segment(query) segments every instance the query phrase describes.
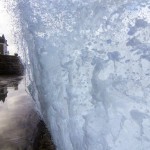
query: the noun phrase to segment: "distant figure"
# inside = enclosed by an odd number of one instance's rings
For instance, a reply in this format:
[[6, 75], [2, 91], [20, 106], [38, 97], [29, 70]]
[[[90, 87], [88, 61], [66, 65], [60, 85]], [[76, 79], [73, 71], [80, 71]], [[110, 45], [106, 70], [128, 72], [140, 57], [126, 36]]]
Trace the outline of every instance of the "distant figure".
[[2, 36], [3, 39], [5, 39], [4, 33]]
[[16, 53], [13, 54], [17, 57], [18, 57], [18, 54]]
[[7, 41], [5, 38], [4, 33], [0, 38], [0, 55], [7, 55], [8, 54], [7, 47], [8, 46]]
[[5, 98], [7, 97], [8, 90], [7, 92], [7, 86], [0, 86], [0, 101], [1, 101], [5, 102]]

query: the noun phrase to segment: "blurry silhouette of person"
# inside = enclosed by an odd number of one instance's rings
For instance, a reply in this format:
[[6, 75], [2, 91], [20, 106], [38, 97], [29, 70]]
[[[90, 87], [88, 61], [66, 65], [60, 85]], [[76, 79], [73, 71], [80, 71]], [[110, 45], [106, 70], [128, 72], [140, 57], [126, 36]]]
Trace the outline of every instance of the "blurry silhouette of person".
[[7, 96], [8, 91], [7, 90], [7, 86], [0, 86], [0, 101], [6, 102], [5, 101], [5, 100]]

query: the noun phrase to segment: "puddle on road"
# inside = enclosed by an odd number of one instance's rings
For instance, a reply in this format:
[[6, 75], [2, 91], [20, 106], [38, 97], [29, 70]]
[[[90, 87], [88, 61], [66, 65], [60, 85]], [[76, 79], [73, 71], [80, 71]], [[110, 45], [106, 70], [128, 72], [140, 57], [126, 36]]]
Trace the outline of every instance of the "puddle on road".
[[25, 79], [22, 77], [0, 77], [0, 150], [32, 150], [32, 145], [33, 145], [36, 128], [39, 121], [39, 117], [35, 110], [34, 109], [34, 102], [30, 96], [25, 90]]

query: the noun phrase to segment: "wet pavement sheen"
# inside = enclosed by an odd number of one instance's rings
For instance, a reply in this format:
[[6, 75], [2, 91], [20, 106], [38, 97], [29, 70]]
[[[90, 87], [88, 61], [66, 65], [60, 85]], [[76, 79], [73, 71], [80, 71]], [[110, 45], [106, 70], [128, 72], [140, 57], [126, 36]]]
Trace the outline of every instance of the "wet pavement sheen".
[[32, 146], [34, 141], [34, 136], [36, 127], [39, 121], [39, 117], [34, 109], [34, 102], [30, 96], [26, 91], [25, 86], [25, 79], [22, 77], [0, 77], [0, 150], [32, 150]]

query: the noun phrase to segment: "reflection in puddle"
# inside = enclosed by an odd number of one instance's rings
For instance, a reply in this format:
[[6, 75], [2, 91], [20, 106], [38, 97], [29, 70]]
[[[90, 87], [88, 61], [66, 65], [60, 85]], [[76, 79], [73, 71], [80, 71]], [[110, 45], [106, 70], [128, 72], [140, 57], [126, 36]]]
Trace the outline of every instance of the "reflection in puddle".
[[1, 101], [5, 102], [5, 98], [7, 97], [8, 90], [7, 92], [7, 86], [3, 85], [5, 86], [1, 85], [3, 86], [0, 85], [0, 101]]
[[32, 150], [32, 146], [34, 138], [35, 131], [39, 118], [35, 110], [34, 109], [34, 102], [25, 90], [25, 80], [21, 77], [0, 77], [0, 150]]

